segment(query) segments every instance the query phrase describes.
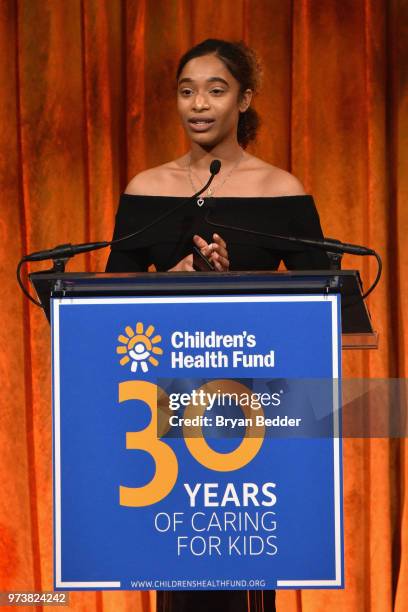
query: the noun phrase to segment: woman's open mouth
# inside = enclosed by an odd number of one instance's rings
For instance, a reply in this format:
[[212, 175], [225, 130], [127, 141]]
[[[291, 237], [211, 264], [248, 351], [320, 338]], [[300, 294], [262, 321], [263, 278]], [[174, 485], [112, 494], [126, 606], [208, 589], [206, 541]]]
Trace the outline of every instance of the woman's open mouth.
[[202, 118], [193, 118], [188, 120], [189, 125], [193, 131], [201, 132], [209, 130], [211, 128], [215, 121], [214, 119], [206, 118], [208, 119]]

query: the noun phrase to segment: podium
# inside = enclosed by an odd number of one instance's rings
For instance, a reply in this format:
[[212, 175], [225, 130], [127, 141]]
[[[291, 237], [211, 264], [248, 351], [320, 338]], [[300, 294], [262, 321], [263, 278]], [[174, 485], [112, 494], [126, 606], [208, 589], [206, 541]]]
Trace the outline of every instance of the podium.
[[52, 324], [55, 589], [181, 590], [307, 588], [343, 588], [343, 555], [342, 480], [340, 388], [341, 372], [341, 348], [375, 348], [377, 340], [361, 295], [361, 285], [357, 271], [315, 272], [285, 272], [125, 274], [35, 274], [30, 276]]

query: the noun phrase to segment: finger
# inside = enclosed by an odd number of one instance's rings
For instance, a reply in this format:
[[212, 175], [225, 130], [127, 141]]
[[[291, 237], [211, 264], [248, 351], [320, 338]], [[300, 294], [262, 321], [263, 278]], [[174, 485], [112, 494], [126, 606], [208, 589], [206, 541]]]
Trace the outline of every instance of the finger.
[[216, 249], [219, 247], [214, 243], [209, 243], [211, 244], [206, 244], [206, 246], [200, 249], [202, 254], [206, 257], [210, 259], [216, 251]]
[[228, 257], [227, 246], [225, 241], [217, 234], [213, 234], [214, 243], [216, 247], [217, 252], [219, 252], [221, 256], [229, 258]]
[[211, 253], [216, 253], [223, 257], [227, 257], [228, 259], [228, 253], [226, 249], [222, 246], [216, 243], [212, 243], [209, 245], [211, 248]]
[[213, 236], [213, 238], [214, 242], [215, 242], [223, 248], [226, 249], [227, 246], [226, 243], [218, 234], [214, 233]]
[[229, 270], [230, 263], [227, 257], [221, 257], [218, 261], [217, 263], [219, 263], [223, 269], [224, 270]]
[[202, 254], [203, 255], [208, 258], [210, 257], [213, 250], [214, 245], [213, 244], [209, 245], [201, 236], [197, 235], [193, 236], [193, 240], [195, 244], [200, 250]]
[[184, 258], [183, 263], [183, 269], [186, 271], [194, 271], [193, 262], [193, 254], [190, 254]]
[[196, 246], [201, 250], [207, 248], [208, 248], [209, 245], [208, 244], [202, 237], [198, 235], [194, 235], [193, 237], [193, 241]]
[[225, 263], [225, 264], [220, 261], [216, 261], [215, 263], [214, 261], [214, 268], [218, 271], [220, 271], [225, 272], [229, 270], [229, 266], [228, 263]]
[[229, 270], [229, 267], [230, 263], [227, 257], [223, 257], [215, 253], [214, 252], [214, 256], [210, 259], [216, 269], [225, 271]]

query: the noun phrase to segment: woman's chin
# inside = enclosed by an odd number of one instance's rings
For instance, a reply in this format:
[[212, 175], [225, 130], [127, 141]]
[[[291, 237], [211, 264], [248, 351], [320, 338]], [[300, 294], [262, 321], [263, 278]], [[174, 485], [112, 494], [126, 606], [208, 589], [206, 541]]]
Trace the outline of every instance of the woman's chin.
[[190, 140], [195, 143], [199, 144], [202, 146], [212, 146], [217, 140], [214, 135], [207, 133], [209, 132], [205, 133], [194, 132], [189, 134]]
[[190, 132], [189, 137], [191, 142], [202, 147], [203, 149], [208, 150], [213, 149], [213, 148], [222, 144], [227, 144], [232, 139], [227, 136], [213, 135], [208, 133], [204, 133], [196, 134], [198, 133], [191, 134]]

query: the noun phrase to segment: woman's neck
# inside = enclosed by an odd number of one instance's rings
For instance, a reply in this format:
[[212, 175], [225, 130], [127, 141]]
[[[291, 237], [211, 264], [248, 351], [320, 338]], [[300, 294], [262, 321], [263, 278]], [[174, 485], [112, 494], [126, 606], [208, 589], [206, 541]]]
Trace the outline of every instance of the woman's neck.
[[202, 169], [207, 169], [213, 160], [217, 159], [221, 161], [221, 164], [228, 165], [235, 163], [243, 154], [243, 150], [237, 142], [233, 143], [222, 143], [210, 149], [205, 149], [201, 146], [195, 143], [192, 143], [189, 159], [189, 165], [199, 170]]

